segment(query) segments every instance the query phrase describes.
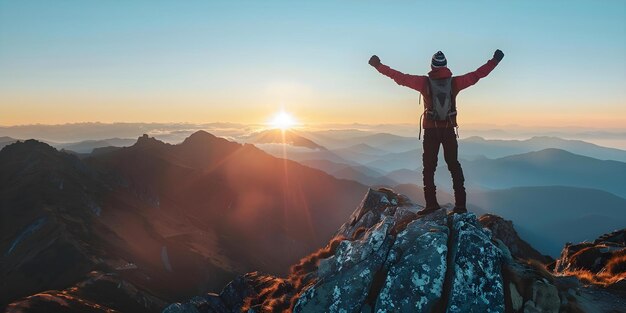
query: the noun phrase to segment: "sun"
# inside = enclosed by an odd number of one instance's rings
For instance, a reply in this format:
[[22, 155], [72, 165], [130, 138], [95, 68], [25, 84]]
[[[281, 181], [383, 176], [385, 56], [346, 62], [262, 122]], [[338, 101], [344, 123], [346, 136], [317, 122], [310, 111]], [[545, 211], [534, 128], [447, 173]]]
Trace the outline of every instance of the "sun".
[[279, 111], [273, 118], [269, 123], [272, 127], [282, 129], [280, 130], [285, 130], [290, 128], [296, 125], [296, 122], [292, 115], [284, 111]]

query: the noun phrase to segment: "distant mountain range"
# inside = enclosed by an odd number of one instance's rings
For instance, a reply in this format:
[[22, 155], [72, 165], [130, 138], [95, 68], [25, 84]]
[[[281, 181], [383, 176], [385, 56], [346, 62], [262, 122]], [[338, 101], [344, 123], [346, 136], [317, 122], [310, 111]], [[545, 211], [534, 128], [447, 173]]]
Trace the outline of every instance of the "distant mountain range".
[[334, 162], [326, 160], [303, 160], [299, 163], [318, 169], [319, 169], [334, 176], [334, 177], [356, 181], [368, 186], [375, 186], [379, 185], [384, 186], [393, 186], [397, 184], [397, 182], [393, 180], [385, 178], [382, 172], [373, 169], [369, 167], [358, 165], [352, 165]]
[[299, 147], [303, 147], [316, 150], [327, 150], [324, 147], [302, 136], [295, 131], [291, 130], [271, 129], [254, 133], [248, 136], [241, 138], [244, 142], [255, 144], [284, 144]]
[[[480, 159], [472, 161], [461, 160], [467, 186], [480, 189], [498, 189], [527, 186], [548, 186], [557, 185], [598, 189], [607, 191], [626, 198], [626, 185], [623, 180], [626, 175], [626, 163], [615, 161], [605, 161], [578, 155], [560, 149], [547, 149], [539, 151], [495, 159]], [[399, 183], [410, 183], [421, 182], [422, 175], [420, 170], [408, 170], [404, 169], [395, 171], [385, 175], [386, 178]], [[451, 181], [449, 172], [445, 164], [440, 162], [436, 174], [436, 181], [442, 187], [451, 188]]]
[[484, 188], [497, 189], [521, 186], [540, 186], [559, 185], [599, 189], [611, 192], [622, 197], [626, 197], [626, 163], [615, 161], [604, 161], [578, 155], [559, 149], [546, 149], [540, 151], [505, 157], [493, 160], [486, 159], [463, 162], [464, 171], [469, 182]]
[[[274, 129], [258, 131], [244, 136], [245, 127], [237, 131], [233, 128], [242, 125], [223, 123], [192, 126], [212, 128], [238, 141], [259, 144], [286, 144], [295, 147], [308, 148], [312, 150], [329, 149], [342, 160], [335, 159], [331, 161], [351, 164], [355, 163], [390, 172], [400, 169], [415, 169], [421, 157], [421, 142], [415, 137], [408, 137], [385, 133], [374, 133], [367, 131], [344, 129], [320, 131]], [[539, 136], [524, 140], [488, 140], [475, 136], [459, 140], [461, 158], [468, 160], [484, 158], [496, 158], [553, 148], [565, 150], [577, 154], [603, 160], [613, 160], [626, 162], [626, 150], [604, 147], [578, 140], [561, 139], [557, 137]], [[89, 153], [94, 149], [110, 146], [121, 147], [131, 145], [135, 139], [113, 137], [94, 140], [86, 140], [67, 142], [43, 141], [59, 149], [64, 149], [84, 154]], [[180, 125], [168, 132], [157, 136], [166, 142], [175, 143], [192, 133]], [[45, 136], [49, 133], [55, 134], [54, 139], [67, 131], [62, 131], [63, 127], [43, 126], [39, 128], [24, 128], [25, 133], [33, 135], [27, 138], [38, 138], [36, 130], [40, 129], [39, 136]], [[83, 136], [91, 134], [99, 138], [103, 137], [96, 131], [101, 127], [104, 134], [113, 126], [94, 124]], [[139, 124], [124, 124], [120, 130], [145, 129], [162, 126], [158, 124], [151, 126]], [[304, 150], [297, 153], [295, 157], [287, 156], [297, 161], [305, 159], [307, 160], [319, 158], [305, 156], [309, 151]], [[0, 147], [17, 140], [6, 136], [0, 138]], [[74, 128], [83, 130], [90, 125], [76, 125]], [[277, 150], [277, 148], [266, 146], [262, 149]], [[17, 131], [18, 128], [4, 128]]]
[[[108, 138], [110, 139], [96, 140], [86, 140], [77, 142], [65, 143], [61, 143], [45, 141], [48, 144], [58, 149], [62, 149], [81, 154], [88, 154], [92, 152], [96, 149], [111, 147], [124, 147], [133, 145], [136, 141], [136, 139]], [[4, 136], [6, 137], [0, 137], [0, 149], [7, 145], [8, 145], [19, 140], [14, 138]]]
[[74, 143], [52, 144], [55, 148], [68, 150], [79, 153], [91, 153], [95, 149], [107, 147], [125, 147], [132, 146], [136, 141], [136, 139], [132, 139], [110, 138], [111, 139], [97, 140], [87, 140]]
[[[587, 156], [603, 160], [614, 160], [626, 162], [626, 150], [604, 147], [578, 140], [561, 139], [557, 137], [539, 136], [524, 140], [488, 140], [475, 136], [459, 140], [460, 155], [467, 159], [474, 159], [480, 157], [495, 158], [552, 148], [566, 150], [576, 154]], [[333, 138], [331, 131], [326, 131], [323, 137], [315, 133], [302, 132], [303, 137], [309, 136], [334, 151], [336, 150], [356, 152], [373, 156], [380, 155], [380, 150], [393, 154], [402, 153], [407, 153], [407, 156], [421, 156], [421, 142], [415, 137], [406, 137], [384, 133], [365, 135], [358, 133], [349, 136], [338, 134], [339, 139]], [[360, 145], [366, 145], [377, 150], [373, 153], [362, 149]]]
[[5, 136], [1, 136], [3, 137], [0, 137], [0, 149], [1, 149], [5, 146], [15, 142], [17, 140], [13, 138]]
[[[626, 175], [626, 163], [612, 160], [600, 160], [589, 157], [574, 154], [564, 150], [550, 148], [534, 152], [531, 152], [494, 159], [481, 158], [474, 160], [461, 160], [466, 180], [466, 185], [473, 188], [484, 189], [498, 189], [527, 186], [548, 186], [557, 185], [598, 189], [607, 191], [626, 198], [626, 185], [623, 180]], [[305, 160], [305, 156], [313, 156], [300, 151], [299, 162], [323, 170], [332, 175], [339, 177], [338, 171], [342, 170], [341, 178], [352, 179], [367, 185], [382, 185], [393, 186], [394, 184], [421, 183], [422, 178], [421, 167], [421, 156], [408, 157], [409, 152], [385, 155], [378, 160], [363, 165], [350, 163], [341, 163], [343, 159], [331, 149], [326, 155], [333, 155], [333, 161], [324, 158], [322, 154], [314, 155], [320, 159]], [[440, 160], [435, 179], [441, 188], [451, 188], [451, 180], [444, 160]], [[391, 168], [400, 168], [387, 173]]]
[[535, 137], [525, 140], [486, 140], [480, 137], [471, 137], [460, 140], [460, 151], [466, 155], [481, 155], [490, 158], [498, 158], [516, 154], [542, 150], [552, 148], [564, 150], [577, 154], [603, 160], [613, 160], [626, 162], [626, 151], [618, 149], [604, 147], [578, 140], [568, 140], [555, 137], [542, 136], [540, 137]]
[[[567, 140], [551, 137], [536, 137], [526, 140], [486, 140], [479, 137], [471, 137], [459, 141], [459, 152], [466, 175], [468, 185], [477, 188], [495, 189], [522, 186], [533, 186], [560, 185], [602, 189], [626, 198], [626, 189], [620, 179], [624, 176], [624, 164], [621, 160], [626, 160], [626, 151], [617, 149], [603, 147], [576, 140]], [[291, 159], [325, 171], [339, 178], [352, 179], [371, 186], [383, 185], [392, 186], [396, 184], [421, 182], [422, 152], [419, 141], [415, 138], [383, 133], [363, 136], [363, 131], [336, 131], [337, 135], [333, 137], [334, 131], [314, 132], [300, 132], [299, 136], [309, 136], [324, 143], [330, 149], [323, 151], [312, 149], [296, 149], [292, 146], [283, 147], [260, 145], [262, 149], [278, 157]], [[449, 188], [451, 184], [444, 160], [440, 152], [439, 167], [437, 178], [442, 187]], [[324, 161], [341, 165], [341, 173], [334, 167]]]

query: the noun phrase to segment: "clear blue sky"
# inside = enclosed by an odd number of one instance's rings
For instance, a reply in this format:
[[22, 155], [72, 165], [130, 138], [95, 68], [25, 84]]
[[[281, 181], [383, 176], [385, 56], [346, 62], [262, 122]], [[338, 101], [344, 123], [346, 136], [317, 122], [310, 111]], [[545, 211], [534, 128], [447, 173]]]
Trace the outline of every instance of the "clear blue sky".
[[94, 121], [209, 122], [213, 121], [258, 122], [281, 107], [294, 113], [298, 119], [309, 122], [412, 122], [418, 114], [417, 94], [383, 77], [366, 64], [370, 56], [376, 54], [387, 64], [403, 72], [425, 74], [429, 69], [430, 56], [438, 50], [445, 51], [452, 73], [461, 74], [475, 69], [491, 57], [497, 47], [505, 52], [505, 59], [491, 75], [459, 96], [461, 120], [470, 123], [521, 123], [549, 125], [626, 126], [626, 1], [306, 1], [50, 1], [0, 1], [0, 105], [5, 114], [0, 114], [0, 125]]

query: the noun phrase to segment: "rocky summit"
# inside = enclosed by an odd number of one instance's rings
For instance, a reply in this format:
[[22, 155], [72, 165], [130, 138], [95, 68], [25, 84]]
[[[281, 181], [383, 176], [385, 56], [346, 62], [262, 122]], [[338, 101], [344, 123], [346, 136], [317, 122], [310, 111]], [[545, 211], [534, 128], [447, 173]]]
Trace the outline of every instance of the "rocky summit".
[[450, 215], [445, 208], [424, 216], [416, 214], [422, 207], [413, 203], [406, 197], [387, 189], [369, 190], [359, 206], [327, 246], [305, 258], [291, 268], [291, 274], [285, 278], [275, 277], [254, 272], [242, 275], [227, 285], [221, 293], [198, 296], [187, 302], [171, 304], [163, 313], [194, 312], [477, 312], [624, 312], [626, 297], [621, 291], [581, 284], [574, 276], [553, 276], [540, 262], [513, 255], [506, 243], [496, 237], [489, 228], [484, 228], [473, 213]]

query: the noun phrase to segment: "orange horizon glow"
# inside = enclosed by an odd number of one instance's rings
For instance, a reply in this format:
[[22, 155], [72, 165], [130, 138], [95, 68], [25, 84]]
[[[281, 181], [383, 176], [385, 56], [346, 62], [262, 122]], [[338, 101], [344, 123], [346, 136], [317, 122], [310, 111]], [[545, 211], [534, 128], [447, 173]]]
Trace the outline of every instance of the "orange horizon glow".
[[[267, 94], [251, 91], [247, 94], [240, 91], [231, 95], [167, 92], [157, 95], [108, 94], [81, 92], [62, 94], [55, 93], [27, 94], [17, 91], [0, 94], [1, 107], [0, 126], [43, 124], [48, 125], [89, 122], [112, 123], [124, 122], [133, 123], [194, 123], [227, 122], [247, 124], [264, 124], [271, 120], [281, 110], [297, 117], [297, 125], [324, 124], [417, 124], [422, 110], [418, 102], [418, 94], [389, 82], [381, 78], [376, 95], [365, 99], [357, 95], [353, 98], [344, 98], [316, 93], [296, 84], [290, 85], [286, 83], [271, 85]], [[603, 103], [613, 108], [609, 111], [590, 108], [582, 97], [578, 102], [541, 103], [536, 99], [503, 99], [480, 92], [480, 85], [475, 93], [462, 94], [457, 98], [460, 126], [475, 124], [503, 125], [516, 124], [532, 127], [567, 127], [574, 126], [604, 129], [613, 128], [626, 128], [626, 105], [611, 102]]]
[[[290, 108], [289, 117], [282, 116], [284, 127], [278, 126], [276, 109], [268, 106], [246, 109], [246, 115], [235, 109], [218, 108], [213, 106], [194, 106], [182, 113], [175, 107], [168, 108], [140, 106], [95, 106], [90, 108], [71, 106], [65, 109], [44, 110], [40, 108], [25, 106], [17, 107], [5, 106], [0, 117], [0, 126], [6, 127], [24, 125], [54, 125], [84, 123], [179, 123], [200, 124], [215, 122], [226, 122], [246, 124], [265, 124], [271, 127], [284, 129], [296, 126], [327, 124], [413, 124], [418, 125], [420, 111], [417, 104], [399, 103], [395, 105], [382, 106], [371, 104], [362, 104], [359, 109], [349, 105], [331, 107], [306, 105]], [[562, 110], [558, 112], [544, 112], [540, 114], [528, 110], [522, 107], [506, 106], [499, 110], [469, 104], [459, 108], [459, 126], [480, 124], [491, 125], [509, 125], [513, 124], [531, 127], [583, 127], [605, 129], [626, 129], [626, 107], [617, 110], [609, 116], [602, 112], [592, 111], [583, 112]]]

